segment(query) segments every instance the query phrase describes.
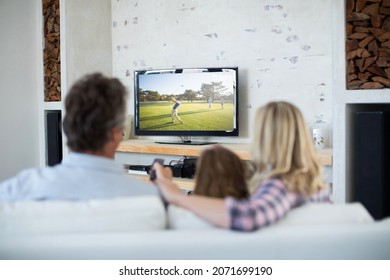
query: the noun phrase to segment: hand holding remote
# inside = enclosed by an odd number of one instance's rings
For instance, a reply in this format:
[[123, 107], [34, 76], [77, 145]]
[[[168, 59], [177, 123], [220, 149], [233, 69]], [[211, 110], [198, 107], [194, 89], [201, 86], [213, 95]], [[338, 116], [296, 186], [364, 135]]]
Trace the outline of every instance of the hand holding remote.
[[152, 162], [151, 168], [149, 172], [150, 180], [153, 181], [156, 179], [156, 172], [153, 168], [154, 163], [158, 162], [159, 164], [163, 165], [164, 163], [164, 159], [159, 158], [155, 158], [157, 159], [154, 159], [153, 164]]

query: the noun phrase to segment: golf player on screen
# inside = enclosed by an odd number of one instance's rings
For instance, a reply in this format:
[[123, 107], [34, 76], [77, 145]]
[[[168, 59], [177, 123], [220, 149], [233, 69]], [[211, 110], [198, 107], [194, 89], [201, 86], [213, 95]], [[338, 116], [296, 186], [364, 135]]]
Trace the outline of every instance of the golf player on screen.
[[175, 103], [172, 109], [172, 123], [174, 123], [174, 118], [176, 117], [179, 121], [180, 123], [184, 124], [184, 123], [180, 118], [178, 115], [178, 108], [181, 104], [181, 98], [176, 99], [172, 97], [171, 100]]

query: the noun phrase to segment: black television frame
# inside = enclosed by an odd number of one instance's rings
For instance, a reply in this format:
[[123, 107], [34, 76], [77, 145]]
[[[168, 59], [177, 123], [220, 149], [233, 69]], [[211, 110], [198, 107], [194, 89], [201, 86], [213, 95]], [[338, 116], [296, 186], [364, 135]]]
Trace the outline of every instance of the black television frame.
[[[176, 136], [182, 139], [183, 144], [202, 144], [205, 142], [196, 142], [189, 140], [183, 140], [183, 138], [188, 139], [188, 137], [221, 137], [239, 136], [239, 88], [238, 67], [194, 67], [192, 68], [174, 68], [160, 69], [138, 70], [134, 70], [134, 131], [136, 136]], [[230, 131], [216, 130], [145, 130], [140, 128], [139, 93], [139, 76], [148, 73], [152, 75], [159, 74], [178, 74], [184, 71], [215, 72], [222, 72], [225, 70], [231, 70], [235, 71], [235, 75], [234, 100], [234, 108], [235, 114], [234, 125], [234, 129]], [[163, 142], [155, 142], [159, 144]]]

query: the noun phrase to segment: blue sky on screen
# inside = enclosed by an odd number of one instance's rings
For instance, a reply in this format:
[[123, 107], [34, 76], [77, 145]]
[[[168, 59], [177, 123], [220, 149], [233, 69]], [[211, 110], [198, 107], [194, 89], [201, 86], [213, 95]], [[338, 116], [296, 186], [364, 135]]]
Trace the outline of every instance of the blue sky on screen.
[[203, 83], [220, 82], [229, 89], [226, 93], [233, 93], [233, 85], [235, 76], [235, 72], [211, 72], [189, 73], [163, 73], [155, 74], [139, 75], [139, 87], [143, 90], [150, 90], [159, 92], [161, 94], [175, 94], [173, 95], [183, 94], [185, 90], [191, 90], [198, 91]]

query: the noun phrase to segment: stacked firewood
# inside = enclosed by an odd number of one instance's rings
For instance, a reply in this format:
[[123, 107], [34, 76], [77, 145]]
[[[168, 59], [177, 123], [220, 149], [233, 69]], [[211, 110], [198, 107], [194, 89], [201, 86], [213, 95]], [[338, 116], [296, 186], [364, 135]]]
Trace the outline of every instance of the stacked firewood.
[[346, 47], [347, 69], [347, 89], [378, 89], [390, 87], [390, 0], [346, 0]]
[[43, 57], [44, 63], [44, 67], [45, 101], [61, 101], [61, 78], [60, 55], [60, 17], [59, 0], [43, 0], [42, 3], [43, 10], [44, 40], [44, 52]]

